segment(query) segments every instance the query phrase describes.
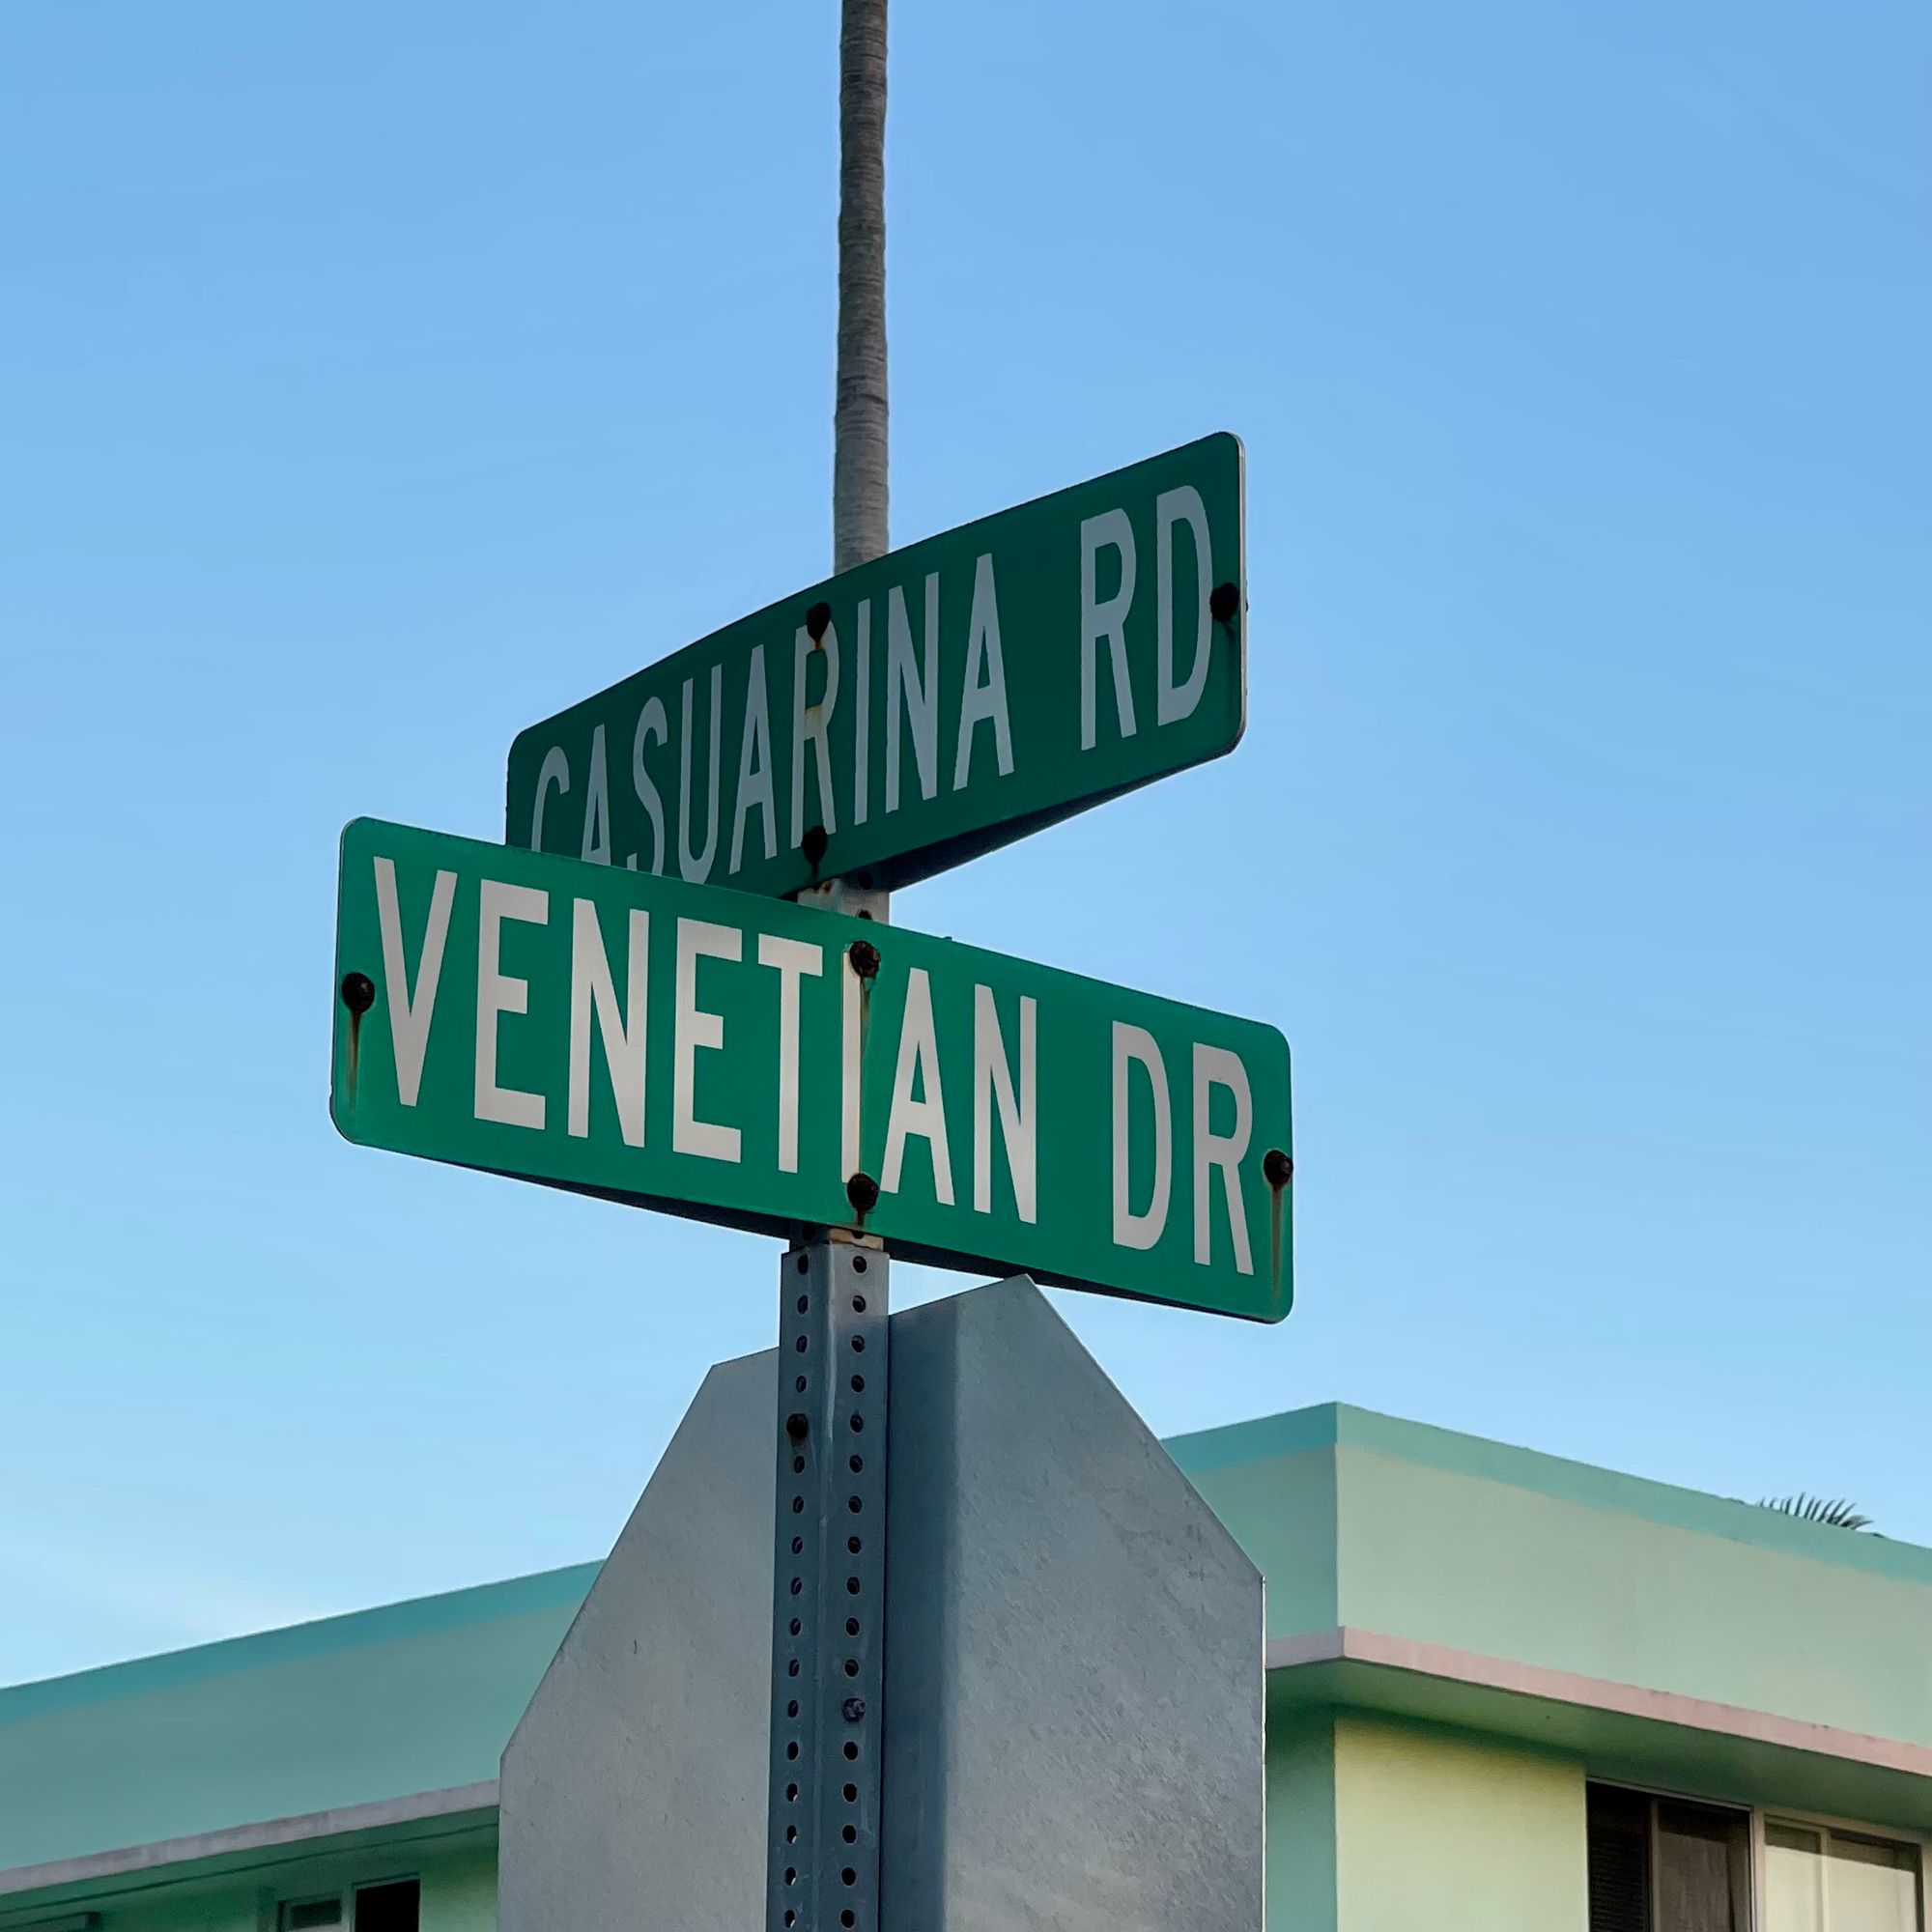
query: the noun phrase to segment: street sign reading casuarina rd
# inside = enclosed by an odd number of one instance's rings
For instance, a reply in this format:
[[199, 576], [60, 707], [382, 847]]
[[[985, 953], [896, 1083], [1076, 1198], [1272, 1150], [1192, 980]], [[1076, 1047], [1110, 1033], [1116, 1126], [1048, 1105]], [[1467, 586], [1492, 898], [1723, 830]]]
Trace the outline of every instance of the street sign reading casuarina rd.
[[1292, 1292], [1289, 1051], [1276, 1030], [903, 929], [768, 898], [362, 819], [343, 832], [338, 909], [332, 1117], [347, 1139], [771, 1233], [801, 1225], [860, 1225], [903, 1256], [1270, 1321], [1288, 1313]]
[[509, 843], [632, 869], [782, 896], [822, 878], [867, 875], [881, 889], [908, 883], [1146, 782], [1232, 751], [1245, 721], [1242, 452], [1237, 439], [1223, 433], [888, 554], [723, 629], [518, 735], [509, 753], [506, 817]]

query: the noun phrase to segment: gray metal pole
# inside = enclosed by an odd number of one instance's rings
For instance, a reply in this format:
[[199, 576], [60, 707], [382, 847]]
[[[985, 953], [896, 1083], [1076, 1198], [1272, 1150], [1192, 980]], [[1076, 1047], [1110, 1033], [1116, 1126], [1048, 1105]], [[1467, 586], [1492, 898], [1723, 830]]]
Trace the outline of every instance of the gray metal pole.
[[[879, 1924], [884, 1650], [889, 1261], [876, 1237], [811, 1228], [783, 1258], [781, 1276], [767, 1889], [767, 1932], [875, 1932]], [[840, 185], [834, 479], [834, 571], [845, 571], [888, 550], [888, 406], [885, 323], [883, 152], [886, 95], [886, 0], [843, 0], [840, 51]], [[838, 877], [801, 894], [801, 901], [882, 922], [889, 916], [888, 894]], [[862, 971], [857, 946], [847, 949], [840, 970]]]
[[781, 1423], [778, 1439], [767, 1925], [775, 1932], [873, 1932], [878, 1926], [884, 1647], [888, 1335], [887, 1259], [876, 1243], [816, 1233], [783, 1257], [778, 1376]]
[[834, 473], [834, 569], [840, 572], [883, 554], [888, 548], [888, 401], [885, 282], [884, 135], [887, 94], [887, 0], [842, 0], [840, 53], [840, 199], [838, 220], [838, 292]]

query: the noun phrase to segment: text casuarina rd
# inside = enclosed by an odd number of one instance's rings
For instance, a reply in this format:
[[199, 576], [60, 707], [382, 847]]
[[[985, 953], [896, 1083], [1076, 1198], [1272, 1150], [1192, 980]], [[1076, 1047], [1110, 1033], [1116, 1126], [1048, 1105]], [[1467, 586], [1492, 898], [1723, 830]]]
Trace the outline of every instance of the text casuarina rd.
[[802, 1224], [863, 1224], [899, 1255], [1269, 1321], [1287, 1314], [1292, 1293], [1289, 1048], [1273, 1029], [950, 942], [777, 900], [358, 819], [342, 836], [331, 1114], [348, 1139], [772, 1233]]
[[506, 842], [608, 865], [780, 896], [821, 878], [866, 874], [880, 888], [905, 884], [1141, 784], [1233, 750], [1245, 722], [1242, 458], [1238, 440], [1224, 433], [898, 551], [730, 625], [517, 736], [508, 757]]

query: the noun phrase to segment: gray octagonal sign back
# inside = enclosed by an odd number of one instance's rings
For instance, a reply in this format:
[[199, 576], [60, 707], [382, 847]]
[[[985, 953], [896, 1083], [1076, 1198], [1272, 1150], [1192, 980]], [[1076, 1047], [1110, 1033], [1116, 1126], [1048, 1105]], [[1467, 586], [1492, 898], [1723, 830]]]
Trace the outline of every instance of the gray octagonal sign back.
[[[1261, 1576], [1032, 1283], [1016, 1278], [892, 1318], [881, 1926], [892, 1932], [1254, 1932], [1263, 1922], [1263, 1620]], [[706, 1378], [506, 1749], [501, 1767], [501, 1932], [753, 1932], [764, 1920], [776, 1356], [769, 1353], [720, 1365]]]

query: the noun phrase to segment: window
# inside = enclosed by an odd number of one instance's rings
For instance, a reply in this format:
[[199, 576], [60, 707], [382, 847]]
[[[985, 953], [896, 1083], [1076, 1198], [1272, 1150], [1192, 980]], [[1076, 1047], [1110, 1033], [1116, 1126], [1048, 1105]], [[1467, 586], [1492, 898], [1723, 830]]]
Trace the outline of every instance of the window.
[[1768, 1820], [1765, 1832], [1765, 1932], [1920, 1932], [1919, 1856], [1915, 1847], [1866, 1835]]
[[338, 1893], [323, 1898], [284, 1902], [280, 1909], [279, 1919], [280, 1932], [326, 1932], [342, 1924], [342, 1899]]
[[1589, 1932], [1751, 1932], [1749, 1906], [1750, 1833], [1748, 1813], [1592, 1784], [1587, 1795]]
[[415, 1878], [362, 1887], [356, 1890], [354, 1932], [417, 1932], [419, 1910], [419, 1883]]
[[419, 1880], [412, 1878], [357, 1886], [349, 1896], [354, 1906], [346, 1911], [345, 1895], [338, 1892], [322, 1897], [284, 1901], [279, 1910], [279, 1932], [418, 1932], [419, 1905]]

